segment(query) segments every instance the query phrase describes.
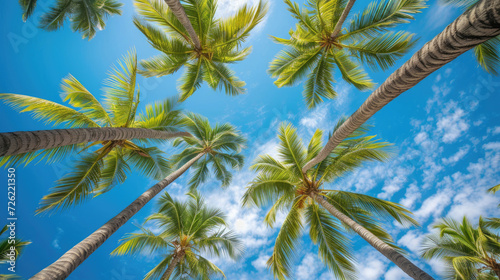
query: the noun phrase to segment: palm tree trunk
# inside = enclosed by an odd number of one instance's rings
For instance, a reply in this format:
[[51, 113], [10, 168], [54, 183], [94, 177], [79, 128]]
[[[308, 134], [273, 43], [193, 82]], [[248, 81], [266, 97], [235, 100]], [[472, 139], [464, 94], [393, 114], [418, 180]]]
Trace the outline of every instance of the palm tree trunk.
[[178, 255], [177, 254], [168, 266], [167, 269], [161, 277], [160, 279], [163, 280], [168, 280], [170, 277], [173, 271], [180, 261], [182, 259], [183, 255], [179, 255], [181, 254]]
[[407, 274], [414, 279], [425, 280], [433, 280], [433, 278], [415, 265], [398, 252], [369, 231], [341, 212], [332, 205], [320, 195], [311, 192], [310, 196], [327, 210], [335, 217], [346, 224], [377, 250], [399, 267]]
[[179, 0], [164, 0], [166, 4], [167, 4], [179, 21], [184, 27], [190, 36], [192, 41], [194, 44], [196, 49], [201, 49], [201, 44], [199, 38], [194, 29], [184, 9]]
[[170, 132], [141, 128], [104, 127], [100, 128], [87, 128], [65, 129], [60, 129], [33, 131], [24, 131], [4, 133], [0, 133], [0, 157], [19, 154], [68, 145], [98, 141], [117, 140], [126, 140], [143, 138], [156, 139], [167, 139], [185, 136], [189, 137], [191, 134], [184, 132]]
[[55, 262], [29, 279], [44, 280], [54, 280], [65, 279], [72, 272], [116, 231], [141, 209], [145, 205], [161, 191], [186, 171], [193, 164], [205, 154], [200, 153], [181, 167], [146, 191], [127, 207], [117, 215], [67, 252]]
[[332, 31], [331, 38], [333, 39], [338, 35], [341, 30], [342, 26], [346, 19], [349, 13], [355, 2], [355, 0], [349, 0], [347, 4], [345, 9], [343, 11], [340, 18], [335, 27], [333, 33]]
[[304, 173], [327, 157], [335, 147], [383, 107], [402, 93], [414, 86], [429, 75], [468, 50], [500, 34], [500, 0], [482, 0], [455, 20], [433, 39], [427, 43], [404, 64], [392, 74], [388, 78], [383, 84], [372, 93], [356, 112], [355, 112], [338, 128], [318, 155], [306, 164], [303, 168]]

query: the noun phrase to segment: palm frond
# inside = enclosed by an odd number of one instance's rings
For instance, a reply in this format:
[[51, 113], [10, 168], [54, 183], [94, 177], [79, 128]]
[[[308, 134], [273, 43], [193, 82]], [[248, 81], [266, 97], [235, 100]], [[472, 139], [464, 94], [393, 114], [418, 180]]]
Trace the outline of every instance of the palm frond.
[[147, 177], [157, 180], [161, 180], [166, 177], [170, 170], [170, 165], [168, 161], [164, 156], [164, 152], [159, 149], [155, 147], [150, 147], [148, 148], [140, 148], [143, 150], [140, 152], [134, 151], [130, 151], [127, 155], [126, 161], [132, 165], [136, 171], [137, 170]]
[[323, 52], [317, 63], [313, 68], [312, 72], [308, 74], [308, 76], [304, 88], [303, 96], [309, 109], [316, 107], [319, 103], [323, 102], [323, 98], [330, 99], [334, 99], [337, 95], [332, 86], [335, 81], [334, 80], [332, 71], [333, 65], [333, 60], [328, 57], [328, 52]]
[[204, 73], [205, 77], [204, 78], [213, 89], [217, 89], [221, 90], [224, 89], [225, 94], [233, 96], [245, 93], [245, 88], [244, 90], [245, 83], [237, 78], [234, 74], [235, 73], [222, 63], [218, 62], [213, 62], [204, 60]]
[[203, 77], [202, 61], [199, 57], [195, 63], [188, 63], [186, 66], [186, 70], [183, 74], [180, 80], [180, 84], [179, 88], [180, 94], [179, 101], [184, 101], [190, 96], [201, 86], [201, 82]]
[[489, 73], [494, 75], [498, 75], [498, 70], [500, 66], [500, 58], [499, 54], [500, 46], [500, 36], [491, 39], [485, 42], [474, 47], [474, 53], [478, 62], [483, 69]]
[[70, 16], [73, 6], [73, 0], [57, 0], [54, 6], [51, 7], [50, 10], [43, 14], [40, 19], [40, 23], [41, 28], [49, 31], [53, 31], [58, 29], [62, 27], [66, 18]]
[[69, 145], [48, 149], [32, 152], [19, 154], [11, 156], [7, 156], [0, 158], [0, 166], [9, 167], [14, 167], [23, 165], [26, 166], [34, 160], [37, 159], [39, 160], [34, 164], [41, 163], [44, 159], [46, 163], [50, 164], [54, 163], [71, 156], [71, 154], [80, 149], [85, 145], [81, 144], [75, 144], [73, 145]]
[[36, 6], [37, 0], [19, 0], [19, 2], [23, 10], [23, 15], [22, 17], [24, 22], [26, 22], [28, 18], [32, 15]]
[[101, 171], [99, 183], [93, 190], [94, 197], [98, 196], [107, 192], [117, 185], [124, 183], [127, 177], [127, 173], [131, 171], [130, 167], [124, 158], [121, 151], [117, 150], [112, 150], [103, 160], [103, 166]]
[[355, 62], [349, 57], [345, 51], [338, 51], [333, 54], [333, 58], [337, 66], [341, 73], [344, 80], [355, 87], [360, 90], [364, 90], [373, 88], [375, 84], [372, 81], [368, 76], [368, 75], [360, 65]]

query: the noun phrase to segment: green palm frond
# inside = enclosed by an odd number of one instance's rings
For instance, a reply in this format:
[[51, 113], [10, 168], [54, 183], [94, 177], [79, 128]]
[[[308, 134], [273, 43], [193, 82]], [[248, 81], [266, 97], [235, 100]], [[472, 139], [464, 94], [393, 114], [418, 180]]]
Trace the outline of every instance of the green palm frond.
[[362, 38], [373, 38], [378, 36], [385, 32], [390, 28], [397, 26], [398, 24], [407, 23], [411, 20], [414, 19], [413, 14], [420, 13], [422, 9], [426, 8], [426, 0], [382, 0], [379, 2], [373, 2], [364, 10], [355, 15], [349, 26], [346, 34], [339, 36], [345, 38], [349, 37]]
[[69, 76], [62, 81], [61, 87], [63, 91], [63, 101], [66, 102], [66, 101], [72, 106], [80, 109], [80, 112], [86, 115], [97, 123], [103, 126], [111, 125], [111, 120], [108, 114], [99, 101], [72, 75], [67, 75]]
[[262, 207], [268, 205], [282, 196], [287, 196], [294, 195], [295, 191], [294, 185], [288, 180], [288, 176], [284, 175], [279, 176], [275, 175], [260, 174], [252, 181], [251, 181], [242, 199], [242, 203], [249, 206], [256, 205], [254, 206]]
[[43, 197], [39, 207], [36, 212], [41, 213], [54, 210], [68, 208], [83, 201], [91, 196], [93, 190], [98, 186], [101, 176], [101, 170], [103, 165], [102, 154], [93, 153], [84, 156], [76, 162], [71, 172], [66, 174], [56, 182], [56, 186], [51, 189], [49, 194]]
[[26, 22], [28, 18], [32, 15], [36, 6], [37, 0], [19, 0], [19, 2], [23, 10], [23, 17], [22, 15], [23, 21], [25, 21]]
[[474, 47], [474, 53], [478, 62], [483, 69], [489, 73], [494, 75], [498, 75], [498, 70], [500, 66], [500, 58], [499, 54], [500, 48], [500, 36], [491, 39], [481, 44]]
[[396, 61], [409, 51], [410, 48], [414, 46], [417, 40], [413, 40], [414, 34], [402, 31], [396, 32], [388, 32], [376, 37], [363, 40], [346, 45], [352, 55], [358, 57], [361, 61], [365, 63], [374, 70], [380, 69], [385, 70], [394, 65]]
[[200, 87], [203, 78], [203, 74], [202, 59], [200, 58], [193, 63], [188, 63], [185, 68], [186, 69], [181, 78], [180, 83], [179, 89], [180, 93], [179, 101], [184, 101], [190, 96], [194, 93], [194, 91]]
[[361, 66], [350, 58], [345, 51], [338, 51], [332, 56], [344, 80], [355, 87], [360, 90], [365, 90], [373, 88], [375, 85]]
[[244, 90], [245, 83], [237, 78], [234, 74], [235, 73], [222, 63], [216, 62], [206, 61], [205, 65], [204, 70], [205, 79], [209, 85], [214, 89], [224, 90], [227, 95], [233, 96], [245, 93], [245, 88]]
[[206, 259], [203, 255], [222, 257], [238, 258], [243, 252], [243, 245], [238, 236], [228, 229], [223, 212], [219, 209], [207, 207], [204, 200], [198, 192], [191, 192], [187, 194], [187, 200], [181, 201], [172, 198], [166, 191], [158, 201], [158, 211], [147, 218], [146, 222], [155, 222], [155, 228], [159, 230], [160, 234], [156, 234], [140, 226], [142, 232], [128, 234], [120, 240], [121, 244], [113, 251], [111, 255], [140, 254], [155, 255], [159, 253], [166, 253], [159, 264], [145, 276], [145, 279], [155, 279], [162, 275], [176, 254], [182, 251], [184, 254], [179, 263], [176, 267], [172, 279], [182, 279], [187, 276], [194, 279], [210, 279], [214, 276], [219, 275], [225, 276], [222, 270]]
[[[105, 28], [105, 19], [110, 16], [115, 15], [121, 15], [121, 7], [123, 4], [113, 0], [97, 0], [99, 1], [85, 0], [78, 1], [72, 0], [56, 0], [55, 5], [51, 7], [49, 11], [43, 14], [40, 21], [40, 26], [45, 29], [51, 31], [56, 30], [62, 27], [66, 19], [70, 18], [72, 31], [76, 31], [81, 32], [83, 38], [92, 39], [98, 30]], [[22, 16], [27, 18], [28, 14]], [[26, 0], [21, 0], [24, 2], [29, 2]]]
[[488, 188], [488, 192], [493, 193], [493, 194], [499, 191], [500, 189], [500, 184], [498, 185], [497, 185], [489, 189]]
[[103, 160], [103, 165], [100, 176], [101, 177], [99, 181], [97, 186], [92, 191], [95, 197], [107, 192], [117, 185], [122, 184], [126, 180], [127, 174], [130, 170], [130, 167], [122, 154], [122, 152], [117, 150], [112, 150]]
[[19, 154], [11, 156], [5, 156], [0, 159], [0, 166], [9, 167], [21, 166], [22, 165], [26, 166], [36, 159], [39, 159], [35, 164], [42, 162], [44, 159], [47, 164], [51, 164], [59, 161], [68, 157], [77, 150], [83, 148], [84, 144], [75, 144], [73, 145], [69, 145], [48, 149], [32, 152]]
[[299, 137], [297, 133], [297, 129], [290, 124], [282, 123], [278, 130], [278, 137], [280, 141], [278, 148], [278, 152], [284, 164], [289, 165], [292, 170], [297, 174], [299, 173], [305, 163], [306, 156], [306, 152], [303, 143]]
[[330, 99], [334, 99], [337, 94], [334, 90], [332, 85], [335, 81], [334, 80], [332, 71], [333, 67], [333, 60], [328, 57], [328, 53], [324, 52], [319, 59], [317, 63], [313, 68], [312, 72], [308, 74], [303, 93], [305, 101], [309, 109], [315, 108], [318, 104], [324, 102], [323, 98]]
[[139, 171], [147, 177], [152, 178], [156, 180], [161, 180], [166, 177], [170, 170], [170, 165], [168, 161], [164, 156], [164, 153], [159, 149], [155, 147], [150, 147], [148, 148], [142, 148], [142, 152], [131, 151], [127, 155], [127, 162], [134, 167], [134, 169]]
[[184, 65], [188, 62], [189, 54], [179, 54], [174, 56], [160, 55], [146, 60], [142, 60], [140, 63], [143, 69], [139, 71], [139, 72], [146, 77], [158, 77], [175, 73], [177, 71]]
[[316, 48], [304, 53], [303, 53], [291, 62], [284, 71], [282, 71], [275, 83], [278, 87], [289, 86], [293, 85], [299, 81], [303, 77], [304, 77], [317, 61], [318, 57], [319, 57], [321, 52], [321, 48]]
[[305, 215], [306, 219], [310, 224], [310, 236], [313, 243], [318, 244], [319, 250], [319, 255], [321, 259], [328, 267], [338, 279], [355, 279], [355, 272], [356, 270], [353, 264], [354, 258], [351, 253], [350, 242], [349, 238], [344, 233], [338, 221], [333, 218], [323, 209], [316, 204], [312, 204], [306, 208]]
[[105, 82], [106, 88], [104, 88], [105, 96], [105, 106], [110, 113], [113, 125], [117, 127], [126, 127], [134, 121], [136, 109], [139, 102], [139, 92], [136, 93], [136, 91], [137, 56], [135, 51], [131, 51], [118, 62], [118, 64], [109, 75]]
[[268, 267], [270, 268], [275, 278], [277, 278], [281, 280], [291, 276], [292, 262], [295, 257], [295, 251], [298, 245], [300, 234], [303, 228], [301, 211], [298, 209], [297, 202], [301, 200], [299, 198], [294, 203], [285, 219], [276, 239], [272, 255], [267, 262]]
[[63, 105], [47, 100], [34, 97], [16, 94], [11, 94], [5, 93], [0, 95], [0, 99], [15, 110], [21, 113], [26, 112], [30, 112], [33, 119], [44, 121], [44, 123], [56, 125], [63, 124], [71, 128], [84, 127], [99, 127], [99, 125], [85, 114]]
[[[178, 105], [176, 98], [169, 98], [159, 102], [154, 102], [156, 103], [146, 105], [145, 112], [139, 114], [135, 121], [132, 125], [133, 127], [150, 129], [164, 131], [178, 131], [182, 124], [181, 110], [179, 110]], [[149, 139], [139, 140], [145, 142], [164, 142], [163, 140]]]

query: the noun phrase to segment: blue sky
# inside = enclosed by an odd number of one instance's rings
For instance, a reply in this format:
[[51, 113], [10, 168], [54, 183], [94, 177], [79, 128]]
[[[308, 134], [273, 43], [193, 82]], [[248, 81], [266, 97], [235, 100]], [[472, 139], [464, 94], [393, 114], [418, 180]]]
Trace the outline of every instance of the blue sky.
[[[421, 224], [420, 228], [403, 229], [393, 224], [386, 225], [398, 244], [408, 250], [410, 258], [437, 277], [442, 266], [437, 262], [427, 263], [418, 257], [418, 247], [422, 236], [431, 230], [430, 226], [436, 219], [446, 216], [460, 218], [466, 215], [473, 219], [483, 216], [498, 215], [498, 197], [486, 194], [484, 190], [500, 182], [500, 129], [498, 105], [500, 101], [500, 80], [483, 72], [468, 52], [436, 72], [384, 108], [370, 120], [373, 134], [396, 145], [397, 152], [389, 163], [367, 165], [337, 183], [333, 187], [368, 194], [403, 204], [413, 211]], [[239, 202], [246, 185], [255, 175], [247, 169], [249, 164], [260, 153], [275, 153], [277, 128], [282, 121], [293, 122], [306, 142], [317, 127], [329, 132], [340, 116], [352, 114], [371, 92], [360, 92], [343, 82], [335, 84], [340, 98], [325, 103], [313, 110], [307, 110], [302, 100], [302, 85], [278, 89], [266, 72], [269, 62], [281, 48], [269, 40], [268, 35], [286, 36], [295, 23], [281, 1], [271, 0], [269, 15], [249, 39], [248, 45], [253, 45], [253, 52], [246, 60], [231, 67], [247, 84], [248, 94], [232, 98], [203, 86], [182, 105], [184, 109], [205, 115], [212, 122], [231, 122], [250, 139], [245, 154], [248, 164], [242, 171], [235, 173], [233, 183], [223, 192], [214, 181], [199, 188], [210, 204], [223, 208], [233, 229], [240, 234], [246, 245], [246, 255], [237, 262], [214, 260], [226, 273], [229, 279], [272, 279], [264, 263], [271, 253], [277, 230], [266, 227], [262, 222], [265, 210], [241, 208]], [[101, 95], [102, 82], [113, 64], [129, 50], [135, 47], [140, 60], [158, 54], [132, 24], [133, 8], [132, 1], [126, 0], [123, 15], [109, 19], [105, 30], [99, 32], [94, 40], [86, 41], [68, 28], [55, 32], [46, 32], [36, 28], [35, 19], [23, 24], [17, 0], [4, 3], [4, 15], [1, 20], [0, 41], [2, 68], [0, 91], [36, 96], [60, 102], [60, 80], [71, 73], [96, 96]], [[31, 241], [18, 263], [18, 274], [27, 278], [53, 262], [65, 252], [123, 209], [154, 182], [138, 175], [130, 175], [126, 183], [99, 197], [69, 210], [49, 216], [35, 216], [34, 212], [41, 198], [68, 169], [71, 162], [70, 158], [53, 165], [39, 164], [17, 169], [18, 236]], [[109, 257], [123, 234], [137, 230], [133, 223], [141, 223], [153, 210], [153, 204], [149, 204], [117, 232], [76, 270], [68, 279], [138, 279], [157, 264], [159, 257], [152, 256], [130, 257]], [[411, 54], [436, 35], [459, 14], [459, 10], [430, 2], [429, 7], [411, 23], [400, 28], [419, 34], [420, 40]], [[356, 236], [352, 237], [357, 258], [360, 279], [404, 279], [402, 272]], [[317, 257], [317, 251], [305, 233], [296, 261], [295, 279], [333, 279]], [[176, 94], [178, 74], [160, 78], [139, 78], [142, 95], [141, 106]], [[0, 103], [1, 132], [52, 128], [33, 120], [26, 114], [19, 114]], [[188, 173], [166, 189], [172, 194], [179, 196], [185, 193]], [[369, 72], [374, 81], [381, 84], [387, 76], [408, 59], [409, 54], [386, 72]], [[221, 14], [230, 13], [244, 0], [220, 0]], [[40, 0], [34, 19], [53, 0]], [[358, 0], [352, 12], [360, 11], [370, 1]], [[0, 205], [6, 205], [6, 195], [0, 197]], [[0, 177], [6, 181], [6, 170], [1, 170]], [[0, 218], [5, 219], [7, 211], [0, 211]]]

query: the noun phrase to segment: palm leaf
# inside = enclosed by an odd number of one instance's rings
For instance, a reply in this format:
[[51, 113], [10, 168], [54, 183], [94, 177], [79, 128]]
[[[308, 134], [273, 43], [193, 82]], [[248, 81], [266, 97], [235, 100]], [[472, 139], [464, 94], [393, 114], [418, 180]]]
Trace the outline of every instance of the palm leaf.
[[490, 73], [494, 75], [498, 75], [498, 69], [500, 66], [500, 57], [498, 53], [500, 48], [500, 36], [491, 39], [485, 42], [474, 47], [474, 53], [477, 60], [483, 69]]
[[374, 84], [370, 78], [369, 78], [367, 73], [363, 70], [361, 66], [356, 63], [349, 58], [345, 51], [338, 51], [333, 54], [333, 58], [337, 66], [341, 73], [344, 80], [355, 87], [360, 90], [364, 90], [373, 88]]

